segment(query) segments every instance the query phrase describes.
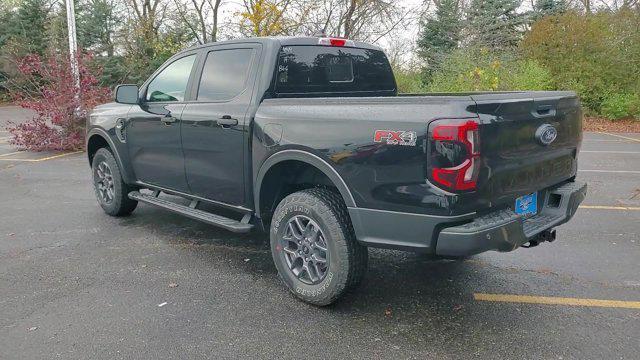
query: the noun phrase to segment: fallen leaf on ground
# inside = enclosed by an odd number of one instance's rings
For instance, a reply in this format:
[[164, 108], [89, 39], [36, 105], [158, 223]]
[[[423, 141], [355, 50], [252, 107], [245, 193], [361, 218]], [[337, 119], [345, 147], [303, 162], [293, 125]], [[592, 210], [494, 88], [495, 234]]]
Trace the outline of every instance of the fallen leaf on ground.
[[583, 131], [594, 131], [617, 132], [623, 132], [627, 133], [634, 132], [640, 132], [640, 121], [633, 119], [623, 119], [614, 121], [602, 118], [592, 117], [584, 117], [583, 126]]

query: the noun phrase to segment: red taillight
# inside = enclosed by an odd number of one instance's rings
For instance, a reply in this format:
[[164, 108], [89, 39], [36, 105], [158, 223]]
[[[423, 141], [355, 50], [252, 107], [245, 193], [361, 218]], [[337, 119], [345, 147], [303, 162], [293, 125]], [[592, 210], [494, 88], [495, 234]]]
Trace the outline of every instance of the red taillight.
[[320, 45], [333, 46], [341, 47], [346, 46], [353, 46], [353, 41], [347, 39], [339, 38], [319, 38], [318, 44]]
[[343, 46], [346, 44], [346, 40], [344, 39], [339, 39], [331, 38], [330, 41], [331, 46]]
[[429, 138], [429, 172], [430, 180], [439, 186], [451, 191], [462, 191], [475, 190], [477, 186], [477, 180], [480, 167], [480, 154], [478, 124], [475, 120], [437, 120], [430, 125]]

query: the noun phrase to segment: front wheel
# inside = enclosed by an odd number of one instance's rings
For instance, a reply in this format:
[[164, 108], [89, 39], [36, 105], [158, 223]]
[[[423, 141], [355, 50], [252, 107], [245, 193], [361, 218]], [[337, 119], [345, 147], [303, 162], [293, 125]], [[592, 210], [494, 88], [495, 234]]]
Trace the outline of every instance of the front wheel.
[[358, 285], [366, 272], [368, 256], [367, 248], [357, 242], [346, 208], [339, 194], [328, 189], [314, 188], [294, 193], [284, 198], [276, 208], [271, 224], [270, 237], [272, 254], [279, 276], [290, 291], [301, 300], [315, 305], [324, 306], [333, 303], [347, 291]]
[[137, 201], [131, 200], [128, 196], [129, 192], [135, 190], [124, 182], [121, 175], [121, 171], [113, 154], [107, 148], [100, 148], [93, 157], [92, 166], [94, 189], [98, 202], [105, 212], [112, 216], [123, 216], [128, 215], [137, 207]]

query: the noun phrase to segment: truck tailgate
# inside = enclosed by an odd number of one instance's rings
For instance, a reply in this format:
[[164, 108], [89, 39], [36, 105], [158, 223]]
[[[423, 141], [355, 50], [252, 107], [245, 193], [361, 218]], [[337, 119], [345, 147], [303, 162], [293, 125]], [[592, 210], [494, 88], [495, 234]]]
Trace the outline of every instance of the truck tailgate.
[[[478, 183], [478, 194], [492, 205], [504, 203], [512, 203], [515, 197], [535, 192], [573, 177], [577, 168], [577, 155], [581, 143], [582, 131], [582, 119], [579, 101], [574, 92], [518, 92], [508, 93], [475, 94], [471, 97], [476, 103], [476, 109], [480, 122], [481, 153], [483, 166]], [[554, 128], [545, 133], [550, 127]]]

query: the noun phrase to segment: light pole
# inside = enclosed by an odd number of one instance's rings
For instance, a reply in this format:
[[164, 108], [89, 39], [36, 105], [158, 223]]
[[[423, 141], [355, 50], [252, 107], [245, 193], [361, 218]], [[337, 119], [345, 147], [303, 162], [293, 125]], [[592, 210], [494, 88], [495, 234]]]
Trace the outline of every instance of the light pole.
[[66, 9], [68, 29], [70, 62], [72, 74], [74, 78], [75, 92], [76, 100], [79, 99], [80, 86], [79, 67], [77, 55], [77, 50], [76, 25], [75, 21], [74, 0], [66, 0]]

